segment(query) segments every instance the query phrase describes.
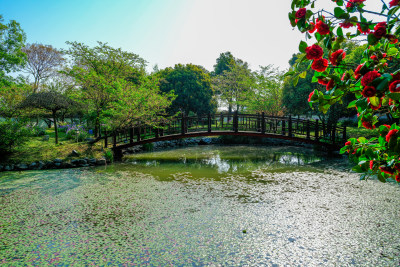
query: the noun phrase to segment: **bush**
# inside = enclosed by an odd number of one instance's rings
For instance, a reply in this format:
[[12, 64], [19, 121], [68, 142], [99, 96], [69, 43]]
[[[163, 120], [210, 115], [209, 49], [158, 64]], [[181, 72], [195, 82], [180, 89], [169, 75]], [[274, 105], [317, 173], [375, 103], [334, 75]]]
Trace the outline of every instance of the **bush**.
[[33, 126], [32, 129], [32, 135], [35, 136], [44, 136], [46, 133], [46, 129], [42, 127], [38, 126]]
[[69, 139], [75, 140], [79, 142], [85, 141], [89, 136], [88, 132], [85, 129], [82, 125], [66, 125], [61, 128], [65, 129], [66, 134], [66, 138]]
[[9, 119], [0, 122], [0, 152], [11, 152], [15, 147], [20, 145], [27, 141], [31, 133], [30, 129], [26, 126], [25, 122], [21, 121], [15, 121]]
[[107, 162], [113, 162], [114, 160], [113, 152], [110, 150], [106, 150], [104, 153], [104, 158], [105, 158]]

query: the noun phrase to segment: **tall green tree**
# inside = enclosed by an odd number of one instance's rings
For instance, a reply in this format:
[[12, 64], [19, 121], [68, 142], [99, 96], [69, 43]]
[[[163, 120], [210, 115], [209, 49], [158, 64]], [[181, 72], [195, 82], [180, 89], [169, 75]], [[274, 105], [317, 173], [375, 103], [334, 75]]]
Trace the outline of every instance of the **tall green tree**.
[[211, 77], [203, 67], [198, 66], [191, 64], [181, 65], [183, 64], [178, 64], [173, 68], [167, 68], [157, 73], [160, 78], [160, 88], [162, 92], [168, 93], [173, 91], [177, 96], [169, 109], [170, 113], [175, 113], [180, 111], [186, 114], [192, 112], [198, 115], [205, 114], [216, 111], [216, 103], [213, 97], [213, 92], [211, 84]]
[[219, 75], [223, 74], [224, 71], [230, 71], [236, 63], [235, 60], [234, 56], [229, 51], [227, 52], [221, 53], [219, 57], [217, 58], [216, 63], [214, 66], [213, 76], [215, 75]]
[[6, 74], [17, 70], [24, 65], [26, 57], [24, 53], [21, 50], [24, 45], [26, 40], [26, 36], [19, 23], [14, 20], [9, 21], [7, 24], [4, 24], [4, 20], [2, 15], [0, 15], [0, 86], [9, 85], [13, 79]]
[[[73, 78], [79, 87], [75, 89], [75, 93], [76, 97], [84, 101], [87, 105], [90, 113], [93, 114], [95, 129], [95, 134], [98, 135], [100, 122], [106, 119], [105, 115], [109, 115], [108, 109], [113, 102], [118, 102], [121, 96], [121, 92], [127, 88], [125, 85], [133, 86], [139, 86], [144, 78], [146, 61], [134, 53], [126, 52], [119, 48], [114, 48], [104, 43], [99, 42], [96, 47], [90, 47], [81, 43], [73, 42], [66, 42], [71, 47], [64, 52], [72, 58], [71, 67], [67, 68], [64, 73]], [[141, 101], [140, 98], [135, 101]]]

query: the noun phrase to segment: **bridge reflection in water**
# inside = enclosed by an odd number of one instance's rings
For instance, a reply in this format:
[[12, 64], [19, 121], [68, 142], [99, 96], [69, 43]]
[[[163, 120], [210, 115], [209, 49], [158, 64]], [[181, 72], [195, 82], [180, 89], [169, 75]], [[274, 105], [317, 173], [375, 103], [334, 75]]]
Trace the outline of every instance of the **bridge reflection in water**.
[[325, 147], [330, 150], [336, 150], [342, 146], [346, 139], [346, 127], [339, 127], [335, 125], [328, 125], [318, 120], [312, 120], [288, 117], [267, 116], [263, 113], [259, 114], [240, 114], [236, 112], [230, 115], [226, 114], [210, 114], [203, 116], [181, 116], [162, 122], [157, 126], [151, 126], [138, 123], [136, 127], [115, 131], [111, 133], [105, 131], [101, 133], [101, 137], [96, 141], [103, 140], [105, 148], [112, 144], [113, 151], [118, 154], [121, 150], [130, 147], [159, 141], [163, 141], [194, 137], [205, 136], [233, 135], [242, 136], [264, 137], [282, 139], [318, 145]]

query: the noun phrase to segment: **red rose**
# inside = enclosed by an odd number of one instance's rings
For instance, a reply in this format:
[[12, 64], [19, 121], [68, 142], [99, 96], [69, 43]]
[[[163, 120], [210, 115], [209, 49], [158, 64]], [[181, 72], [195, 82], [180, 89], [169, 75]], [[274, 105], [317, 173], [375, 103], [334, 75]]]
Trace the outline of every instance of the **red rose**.
[[362, 64], [358, 66], [354, 72], [354, 76], [357, 81], [362, 76], [360, 72], [362, 67], [365, 65]]
[[322, 57], [323, 53], [323, 49], [319, 46], [315, 44], [314, 44], [311, 46], [307, 47], [305, 51], [306, 51], [306, 58], [310, 60], [316, 59], [320, 59]]
[[330, 29], [329, 25], [325, 23], [321, 20], [318, 20], [316, 24], [316, 28], [318, 33], [322, 35], [325, 35], [330, 33]]
[[377, 78], [381, 76], [381, 74], [376, 71], [370, 71], [366, 73], [361, 80], [361, 85], [365, 87], [366, 86], [367, 86]]
[[309, 102], [311, 102], [311, 99], [314, 93], [314, 91], [313, 91], [309, 94], [308, 101]]
[[362, 28], [360, 24], [361, 23], [357, 23], [357, 27], [359, 31], [363, 34], [367, 34], [371, 31], [370, 30], [367, 25], [365, 30], [362, 29]]
[[318, 83], [325, 86], [327, 85], [329, 81], [324, 77], [319, 77], [318, 79]]
[[392, 129], [394, 130], [390, 130], [386, 136], [386, 141], [389, 142], [392, 136], [396, 135], [398, 131], [397, 129]]
[[344, 59], [346, 54], [343, 50], [344, 49], [340, 49], [332, 53], [330, 57], [329, 58], [330, 62], [331, 60], [332, 65], [336, 66]]
[[393, 79], [393, 81], [400, 80], [400, 72], [399, 72], [395, 74], [391, 74], [391, 75]]
[[391, 7], [399, 5], [399, 0], [391, 0], [393, 1], [389, 2], [389, 7]]
[[367, 98], [368, 97], [372, 97], [376, 95], [376, 88], [372, 86], [366, 86], [361, 93], [363, 96]]
[[362, 121], [362, 125], [367, 129], [374, 129], [377, 127], [374, 125], [372, 125], [372, 123], [368, 121]]
[[328, 91], [334, 88], [336, 84], [335, 83], [333, 79], [329, 80], [328, 84], [326, 86], [326, 90]]
[[318, 72], [322, 72], [326, 70], [328, 66], [328, 60], [323, 58], [319, 58], [321, 59], [314, 60], [311, 66], [312, 69]]
[[398, 41], [398, 40], [395, 35], [389, 34], [388, 34], [384, 37], [388, 38], [390, 43], [392, 44], [396, 44]]
[[371, 160], [369, 166], [370, 164], [370, 169], [373, 170], [373, 166], [374, 162], [375, 161]]
[[385, 173], [390, 175], [394, 174], [394, 170], [388, 167], [379, 167], [380, 170]]
[[353, 23], [347, 21], [343, 21], [345, 22], [338, 24], [341, 26], [339, 27], [345, 28], [346, 28], [346, 29], [354, 26]]
[[308, 31], [310, 34], [313, 33], [316, 29], [315, 24], [312, 22], [311, 21], [308, 29]]
[[387, 30], [386, 29], [387, 25], [386, 22], [381, 22], [376, 25], [375, 25], [373, 34], [374, 34], [375, 37], [379, 39], [383, 37], [385, 35], [386, 35]]
[[378, 61], [378, 59], [376, 55], [373, 55], [369, 58], [372, 59], [374, 61]]
[[351, 8], [355, 6], [356, 4], [360, 4], [364, 2], [365, 1], [367, 0], [349, 0], [346, 6], [347, 8]]
[[389, 86], [389, 91], [393, 93], [400, 92], [400, 86], [397, 85], [400, 84], [400, 80], [395, 80], [397, 81], [393, 81]]
[[301, 8], [296, 12], [295, 17], [299, 19], [305, 18], [306, 14], [306, 10], [307, 12], [306, 8]]

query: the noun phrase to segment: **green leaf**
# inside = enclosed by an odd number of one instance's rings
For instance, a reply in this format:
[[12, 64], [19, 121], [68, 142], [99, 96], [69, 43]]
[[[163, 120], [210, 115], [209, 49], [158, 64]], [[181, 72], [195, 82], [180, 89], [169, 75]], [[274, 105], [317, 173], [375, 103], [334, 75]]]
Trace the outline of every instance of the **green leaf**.
[[357, 100], [353, 100], [355, 101], [350, 102], [347, 108], [354, 108], [356, 105]]
[[359, 143], [364, 144], [368, 142], [368, 140], [364, 137], [360, 137], [357, 139]]
[[368, 34], [367, 41], [368, 39], [368, 44], [370, 45], [374, 45], [380, 40], [377, 38], [371, 33], [372, 34]]
[[300, 72], [299, 77], [304, 79], [305, 77], [306, 79], [307, 71], [305, 71], [301, 73]]
[[293, 85], [294, 87], [297, 86], [299, 80], [299, 76], [295, 76], [293, 80]]
[[305, 53], [306, 49], [308, 46], [306, 42], [302, 41], [301, 41], [299, 45], [299, 50], [300, 52]]
[[379, 173], [378, 174], [378, 180], [383, 183], [386, 183], [386, 179], [384, 177], [381, 172]]
[[369, 98], [371, 105], [374, 105], [372, 106], [378, 107], [380, 104], [380, 98], [379, 98], [375, 96], [373, 97], [369, 97]]
[[397, 48], [393, 47], [391, 47], [387, 52], [387, 56], [394, 56], [399, 52]]
[[341, 27], [338, 27], [337, 30], [337, 35], [339, 36], [343, 36], [343, 31]]
[[387, 96], [391, 99], [396, 100], [400, 100], [400, 93], [388, 93]]
[[340, 19], [341, 18], [343, 17], [341, 16], [347, 12], [345, 11], [339, 7], [335, 7], [334, 9], [334, 13], [335, 17]]
[[357, 165], [353, 167], [352, 170], [358, 173], [363, 173], [363, 168], [361, 166]]

